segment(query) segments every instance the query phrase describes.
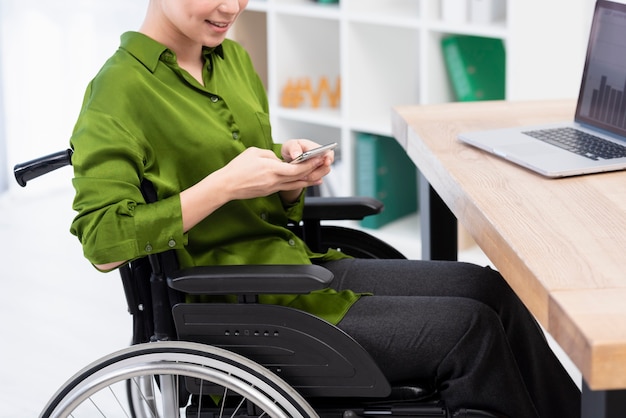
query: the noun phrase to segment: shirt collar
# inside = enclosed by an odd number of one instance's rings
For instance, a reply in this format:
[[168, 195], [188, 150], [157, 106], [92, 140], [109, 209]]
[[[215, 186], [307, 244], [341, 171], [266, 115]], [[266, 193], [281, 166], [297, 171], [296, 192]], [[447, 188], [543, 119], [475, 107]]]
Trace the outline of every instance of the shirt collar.
[[[151, 71], [154, 72], [164, 53], [169, 53], [173, 58], [173, 52], [164, 45], [141, 33], [137, 32], [127, 32], [121, 35], [121, 48], [125, 49]], [[214, 53], [223, 59], [224, 53], [222, 45], [215, 47], [203, 47], [203, 54], [206, 60]]]
[[203, 50], [203, 54], [205, 58], [208, 58], [213, 53], [217, 54], [220, 58], [224, 59], [224, 52], [222, 44], [219, 45], [215, 47], [204, 47]]

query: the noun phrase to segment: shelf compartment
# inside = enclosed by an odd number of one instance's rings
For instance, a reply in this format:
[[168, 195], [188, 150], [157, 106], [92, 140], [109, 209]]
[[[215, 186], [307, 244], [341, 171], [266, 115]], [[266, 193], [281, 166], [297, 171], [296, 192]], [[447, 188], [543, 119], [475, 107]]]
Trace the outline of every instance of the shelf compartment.
[[443, 32], [430, 32], [427, 38], [427, 43], [426, 47], [428, 50], [429, 61], [425, 63], [424, 69], [425, 73], [423, 75], [428, 81], [423, 92], [423, 102], [428, 103], [441, 103], [454, 101], [456, 100], [448, 75], [448, 71], [443, 57], [443, 53], [441, 43], [442, 39], [451, 34]]
[[[304, 111], [328, 109], [332, 111], [336, 111], [341, 108], [340, 67], [339, 23], [337, 20], [313, 17], [295, 16], [287, 16], [279, 13], [273, 22], [275, 55], [272, 65], [274, 78], [269, 81], [273, 84], [274, 95], [271, 101], [278, 106]], [[310, 90], [303, 90], [299, 87], [306, 84], [310, 85]], [[315, 104], [315, 97], [319, 98], [318, 108]], [[337, 99], [333, 108], [331, 97]], [[325, 78], [327, 89], [321, 83]]]
[[[424, 101], [427, 103], [436, 103], [456, 101], [457, 99], [448, 74], [448, 69], [445, 63], [442, 44], [442, 40], [446, 37], [452, 35], [456, 35], [456, 32], [431, 32], [428, 36], [427, 40], [428, 56], [432, 58], [428, 61], [424, 76], [428, 81], [424, 92]], [[502, 39], [498, 37], [494, 39]], [[466, 32], [463, 36], [467, 35]]]
[[419, 103], [419, 72], [420, 40], [418, 31], [410, 29], [358, 23], [350, 23], [348, 29], [348, 73], [352, 75], [345, 85], [349, 125], [370, 125], [388, 127], [388, 130], [378, 129], [390, 132], [390, 116], [392, 106]]

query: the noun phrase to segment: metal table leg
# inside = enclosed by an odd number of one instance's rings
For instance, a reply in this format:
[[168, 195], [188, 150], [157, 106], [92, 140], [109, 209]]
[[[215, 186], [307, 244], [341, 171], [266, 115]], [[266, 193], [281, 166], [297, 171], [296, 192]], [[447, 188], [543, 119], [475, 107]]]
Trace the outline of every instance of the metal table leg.
[[457, 220], [445, 203], [441, 199], [422, 174], [420, 172], [419, 177], [419, 199], [422, 247], [422, 259], [427, 260], [451, 260], [456, 261], [458, 253]]
[[626, 390], [602, 390], [594, 391], [589, 388], [587, 384], [583, 381], [581, 418], [621, 418], [626, 417]]

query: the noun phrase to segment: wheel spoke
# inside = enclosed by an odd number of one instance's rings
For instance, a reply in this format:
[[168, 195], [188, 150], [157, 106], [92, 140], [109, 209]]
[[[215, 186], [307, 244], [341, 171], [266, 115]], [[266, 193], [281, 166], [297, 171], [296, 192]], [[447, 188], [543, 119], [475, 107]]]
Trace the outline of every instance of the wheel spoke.
[[90, 396], [89, 400], [91, 403], [96, 409], [100, 414], [101, 415], [105, 418], [106, 418], [106, 416], [98, 406], [93, 400]]
[[227, 396], [228, 392], [228, 388], [224, 388], [224, 392], [222, 396], [220, 412], [218, 416], [221, 418], [224, 416], [224, 410]]
[[109, 390], [119, 406], [121, 411], [123, 411], [124, 415], [128, 418], [130, 418], [130, 416], [127, 412], [126, 409], [122, 403], [122, 402], [119, 397], [111, 387], [109, 387]]
[[241, 408], [243, 404], [246, 400], [245, 398], [242, 398], [240, 402], [237, 406], [233, 412], [231, 416], [231, 418], [235, 417]]
[[198, 402], [198, 407], [197, 418], [201, 418], [202, 403], [203, 397], [203, 387], [204, 381], [203, 379], [200, 383], [200, 391]]
[[[136, 388], [136, 392], [140, 397], [140, 404], [144, 405], [148, 408], [152, 418], [157, 418], [156, 405], [154, 401], [154, 379], [150, 376], [142, 376], [131, 379], [132, 385]], [[146, 379], [148, 379], [150, 391], [150, 400], [146, 396], [146, 392], [142, 386]], [[132, 397], [132, 393], [128, 395]], [[137, 405], [138, 407], [141, 405]]]

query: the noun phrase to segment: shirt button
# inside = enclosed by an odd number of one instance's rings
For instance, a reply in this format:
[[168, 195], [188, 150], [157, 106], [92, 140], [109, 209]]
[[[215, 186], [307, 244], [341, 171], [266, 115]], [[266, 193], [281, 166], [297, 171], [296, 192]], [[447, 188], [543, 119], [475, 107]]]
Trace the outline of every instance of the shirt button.
[[217, 103], [219, 101], [219, 97], [217, 96], [211, 96], [211, 100], [213, 103]]
[[239, 140], [239, 133], [237, 132], [233, 132], [232, 135], [233, 139], [237, 140], [238, 138]]
[[290, 246], [295, 246], [295, 240], [291, 239], [288, 241], [288, 242]]
[[176, 245], [176, 241], [174, 239], [170, 239], [168, 242], [168, 246], [171, 248], [174, 248]]
[[261, 215], [261, 219], [263, 220], [267, 220], [267, 215], [266, 213], [262, 213]]
[[145, 247], [145, 251], [149, 253], [153, 251], [153, 247], [149, 244], [148, 243]]

